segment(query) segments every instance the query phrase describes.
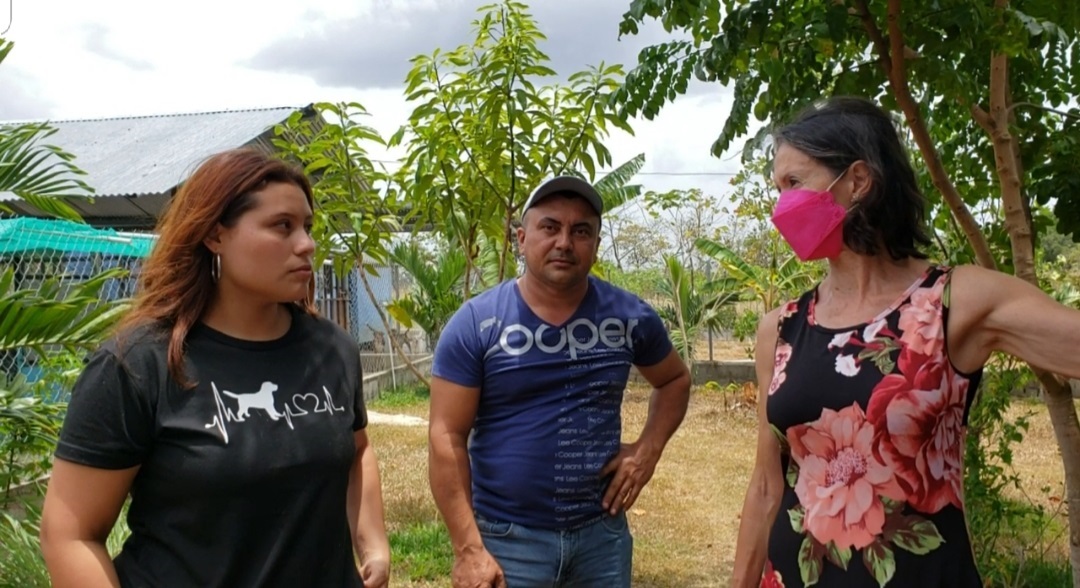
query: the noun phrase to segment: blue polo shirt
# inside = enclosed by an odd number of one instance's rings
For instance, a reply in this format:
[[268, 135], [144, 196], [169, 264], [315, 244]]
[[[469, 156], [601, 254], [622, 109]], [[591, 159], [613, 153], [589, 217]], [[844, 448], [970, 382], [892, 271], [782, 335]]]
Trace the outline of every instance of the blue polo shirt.
[[432, 375], [466, 387], [481, 388], [480, 401], [469, 444], [474, 512], [486, 518], [542, 528], [568, 529], [600, 517], [601, 501], [608, 480], [600, 478], [600, 470], [619, 451], [621, 440], [621, 404], [631, 365], [651, 366], [668, 356], [673, 347], [663, 323], [651, 307], [635, 295], [590, 276], [588, 292], [576, 312], [562, 325], [552, 325], [538, 318], [521, 298], [516, 280], [510, 280], [466, 302], [449, 321], [436, 345]]

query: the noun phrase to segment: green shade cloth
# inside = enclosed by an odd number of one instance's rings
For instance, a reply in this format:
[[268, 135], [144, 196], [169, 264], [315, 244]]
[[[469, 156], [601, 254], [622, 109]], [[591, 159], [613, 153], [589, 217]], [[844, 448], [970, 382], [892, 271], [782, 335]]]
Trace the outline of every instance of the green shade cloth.
[[152, 235], [121, 234], [111, 229], [98, 229], [86, 225], [63, 220], [53, 220], [21, 217], [17, 218], [0, 220], [0, 255], [8, 255], [44, 251], [52, 251], [70, 253], [93, 253], [144, 258], [149, 255], [156, 238]]

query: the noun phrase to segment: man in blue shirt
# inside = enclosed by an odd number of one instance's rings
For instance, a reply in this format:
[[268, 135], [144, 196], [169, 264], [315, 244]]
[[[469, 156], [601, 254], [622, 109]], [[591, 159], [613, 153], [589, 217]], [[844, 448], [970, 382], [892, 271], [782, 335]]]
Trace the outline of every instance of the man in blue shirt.
[[[638, 297], [590, 275], [599, 247], [602, 201], [593, 187], [582, 179], [564, 176], [542, 183], [526, 200], [517, 239], [527, 269], [519, 279], [509, 280], [466, 302], [449, 321], [437, 344], [432, 372], [429, 443], [430, 481], [435, 501], [447, 524], [455, 552], [454, 587], [630, 586], [632, 542], [625, 514], [651, 477], [664, 447], [685, 416], [691, 379], [656, 312]], [[654, 386], [647, 421], [636, 443], [621, 444], [621, 404], [631, 364]]]

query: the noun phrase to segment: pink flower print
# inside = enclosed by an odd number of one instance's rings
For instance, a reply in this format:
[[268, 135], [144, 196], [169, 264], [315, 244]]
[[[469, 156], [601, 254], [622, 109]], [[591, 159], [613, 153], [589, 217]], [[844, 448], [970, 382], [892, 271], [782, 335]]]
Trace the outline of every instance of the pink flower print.
[[858, 403], [838, 411], [824, 409], [820, 418], [812, 423], [790, 427], [787, 434], [793, 458], [800, 467], [795, 491], [805, 510], [804, 529], [820, 543], [826, 545], [831, 541], [840, 550], [850, 547], [860, 549], [869, 545], [882, 533], [885, 520], [884, 504], [880, 496], [902, 501], [903, 495], [890, 469], [880, 462], [873, 453], [874, 425], [867, 421]]
[[774, 370], [768, 391], [770, 396], [777, 391], [779, 387], [786, 379], [786, 366], [792, 355], [792, 346], [782, 340], [778, 340], [774, 358]]
[[794, 315], [798, 309], [798, 300], [787, 302], [781, 311], [779, 318], [782, 320]]
[[859, 362], [854, 355], [839, 355], [835, 360], [835, 368], [838, 373], [847, 377], [852, 377], [858, 374], [859, 370]]
[[963, 416], [968, 381], [955, 375], [942, 357], [929, 358], [904, 348], [898, 360], [899, 372], [885, 377], [873, 391], [868, 405], [867, 416], [880, 434], [875, 441], [875, 453], [896, 472], [897, 480], [912, 507], [924, 513], [935, 513], [950, 504], [961, 508]]
[[764, 571], [759, 588], [785, 588], [781, 574], [773, 568], [773, 566], [770, 560], [766, 560]]
[[933, 357], [942, 353], [944, 338], [944, 322], [941, 315], [944, 277], [928, 288], [919, 288], [911, 295], [909, 303], [901, 307], [898, 327], [902, 331], [901, 342], [915, 352], [925, 356]]

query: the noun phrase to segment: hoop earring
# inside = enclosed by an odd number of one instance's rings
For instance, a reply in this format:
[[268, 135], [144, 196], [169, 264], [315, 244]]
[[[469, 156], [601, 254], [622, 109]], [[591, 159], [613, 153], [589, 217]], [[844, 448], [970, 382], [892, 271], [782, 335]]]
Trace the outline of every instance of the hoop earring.
[[221, 272], [221, 258], [219, 254], [214, 254], [211, 261], [211, 277], [213, 282], [216, 283], [220, 280]]

